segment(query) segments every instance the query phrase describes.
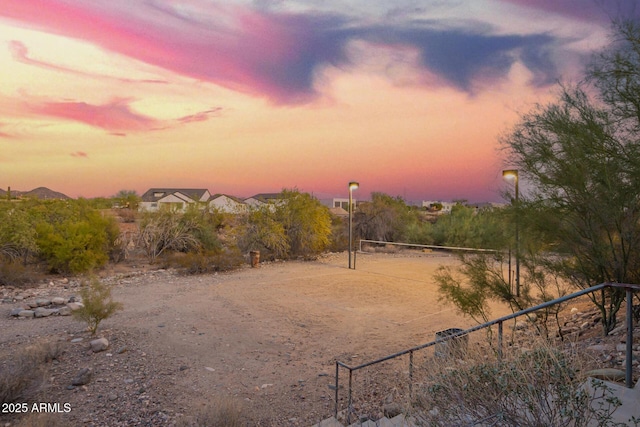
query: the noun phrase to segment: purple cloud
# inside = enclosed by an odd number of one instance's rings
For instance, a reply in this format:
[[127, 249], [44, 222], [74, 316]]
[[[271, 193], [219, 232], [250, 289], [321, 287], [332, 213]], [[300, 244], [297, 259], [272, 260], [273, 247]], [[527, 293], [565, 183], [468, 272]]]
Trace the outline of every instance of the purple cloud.
[[[551, 35], [494, 35], [489, 32], [442, 28], [442, 22], [409, 22], [403, 24], [377, 25], [336, 14], [274, 12], [236, 5], [232, 6], [195, 0], [178, 5], [162, 0], [111, 5], [75, 0], [6, 0], [0, 14], [47, 31], [90, 41], [104, 48], [171, 71], [256, 96], [263, 96], [278, 104], [308, 103], [318, 96], [315, 85], [318, 70], [328, 65], [341, 66], [351, 65], [345, 48], [351, 41], [360, 40], [392, 46], [399, 45], [417, 48], [421, 54], [421, 67], [461, 90], [472, 91], [476, 80], [505, 77], [514, 62], [520, 61], [534, 72], [536, 84], [546, 84], [558, 77], [549, 52], [557, 42]], [[24, 45], [13, 45], [14, 55], [23, 60], [31, 60]], [[526, 3], [525, 0], [511, 0], [517, 3]]]

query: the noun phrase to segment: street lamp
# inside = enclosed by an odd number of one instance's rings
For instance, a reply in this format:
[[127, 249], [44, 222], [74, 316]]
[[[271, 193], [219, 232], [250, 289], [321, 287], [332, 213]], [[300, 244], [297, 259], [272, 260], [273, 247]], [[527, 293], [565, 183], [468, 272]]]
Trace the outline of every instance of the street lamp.
[[353, 268], [352, 267], [352, 226], [353, 202], [352, 192], [359, 187], [359, 183], [354, 181], [350, 181], [348, 185], [349, 193], [349, 225], [348, 229], [349, 247], [349, 269]]
[[519, 236], [519, 179], [518, 170], [514, 169], [510, 169], [508, 170], [503, 170], [503, 178], [508, 179], [513, 179], [515, 186], [515, 234], [516, 246], [515, 250], [516, 266], [515, 280], [516, 290], [516, 296], [520, 298], [520, 271]]

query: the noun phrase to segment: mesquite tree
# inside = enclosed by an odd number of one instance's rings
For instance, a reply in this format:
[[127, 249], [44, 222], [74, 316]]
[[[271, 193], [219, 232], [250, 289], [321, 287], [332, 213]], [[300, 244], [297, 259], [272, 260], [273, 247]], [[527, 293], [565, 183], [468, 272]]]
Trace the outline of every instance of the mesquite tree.
[[[530, 189], [527, 194], [527, 214], [536, 218], [529, 223], [555, 243], [549, 266], [580, 289], [604, 282], [639, 283], [640, 279], [640, 116], [640, 26], [633, 22], [619, 22], [614, 25], [616, 37], [607, 49], [597, 56], [589, 68], [584, 82], [573, 87], [561, 86], [559, 98], [549, 105], [541, 106], [522, 116], [520, 121], [502, 141], [509, 155], [509, 160], [520, 172], [520, 176]], [[605, 335], [616, 326], [616, 315], [624, 299], [624, 292], [610, 289], [590, 296], [600, 310]]]

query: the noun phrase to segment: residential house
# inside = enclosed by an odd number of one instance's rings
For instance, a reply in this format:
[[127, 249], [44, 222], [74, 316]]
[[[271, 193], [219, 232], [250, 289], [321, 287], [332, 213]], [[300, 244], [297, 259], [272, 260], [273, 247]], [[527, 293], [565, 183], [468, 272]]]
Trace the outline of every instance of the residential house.
[[451, 213], [452, 208], [457, 204], [453, 202], [433, 201], [422, 201], [422, 207], [427, 209], [428, 211], [433, 212], [439, 214], [446, 214]]
[[208, 202], [209, 209], [215, 209], [221, 212], [228, 213], [240, 213], [246, 210], [247, 205], [240, 199], [233, 196], [222, 194], [218, 194], [211, 196]]
[[248, 198], [244, 199], [245, 204], [250, 207], [258, 207], [268, 205], [270, 204], [274, 205], [280, 202], [281, 193], [260, 193]]
[[182, 211], [190, 204], [199, 203], [206, 206], [211, 196], [207, 189], [186, 189], [164, 188], [151, 188], [141, 196], [140, 211], [157, 211], [161, 209], [168, 209]]

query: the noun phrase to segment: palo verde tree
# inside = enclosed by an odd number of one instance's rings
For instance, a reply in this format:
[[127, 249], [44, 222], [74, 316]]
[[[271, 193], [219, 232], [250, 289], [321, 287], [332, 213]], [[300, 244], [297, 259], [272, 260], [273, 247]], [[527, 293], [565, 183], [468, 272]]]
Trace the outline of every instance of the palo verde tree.
[[[520, 121], [502, 141], [510, 162], [519, 170], [522, 181], [531, 189], [527, 194], [527, 216], [532, 215], [530, 225], [554, 244], [552, 256], [548, 256], [548, 267], [579, 288], [585, 288], [605, 282], [640, 283], [640, 133], [640, 25], [636, 22], [616, 22], [614, 26], [614, 38], [609, 47], [595, 58], [586, 73], [587, 77], [582, 83], [570, 87], [561, 85], [558, 99], [549, 105], [539, 106], [521, 117]], [[605, 335], [616, 326], [616, 316], [625, 294], [617, 290], [608, 290], [590, 296], [600, 310]]]
[[285, 189], [280, 194], [279, 201], [275, 206], [275, 218], [282, 226], [288, 241], [290, 256], [307, 258], [316, 256], [325, 250], [331, 242], [331, 219], [329, 210], [310, 194], [301, 192], [296, 189], [289, 190]]

